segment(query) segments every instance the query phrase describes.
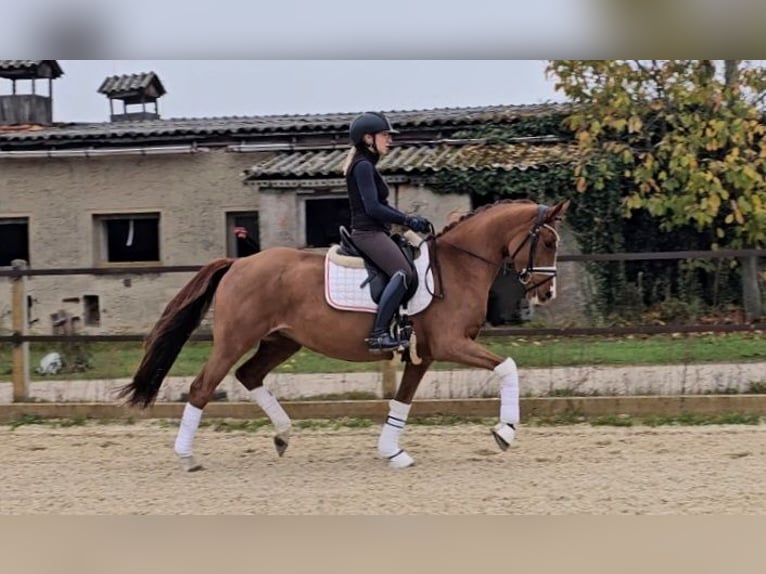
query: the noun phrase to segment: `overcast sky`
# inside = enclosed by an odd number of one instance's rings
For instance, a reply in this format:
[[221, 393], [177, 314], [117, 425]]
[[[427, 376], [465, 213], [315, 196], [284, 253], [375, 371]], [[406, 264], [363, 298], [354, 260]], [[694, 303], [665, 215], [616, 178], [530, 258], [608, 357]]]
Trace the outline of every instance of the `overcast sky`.
[[507, 104], [530, 104], [562, 100], [563, 96], [554, 90], [553, 81], [545, 78], [546, 60], [199, 60], [58, 60], [65, 74], [54, 83], [54, 115], [57, 122], [108, 121], [109, 110], [108, 99], [96, 91], [107, 76], [155, 71], [168, 92], [158, 101], [162, 118], [360, 111], [369, 109], [392, 110]]

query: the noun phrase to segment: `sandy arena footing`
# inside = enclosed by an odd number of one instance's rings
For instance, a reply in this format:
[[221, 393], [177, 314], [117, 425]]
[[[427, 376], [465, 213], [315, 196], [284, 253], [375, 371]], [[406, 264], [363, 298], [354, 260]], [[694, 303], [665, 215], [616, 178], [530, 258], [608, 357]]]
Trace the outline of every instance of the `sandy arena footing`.
[[514, 448], [501, 454], [484, 425], [409, 426], [401, 443], [416, 459], [416, 467], [392, 472], [376, 455], [378, 428], [296, 429], [286, 456], [278, 458], [272, 446], [271, 430], [219, 432], [208, 426], [199, 430], [195, 451], [207, 470], [189, 474], [181, 473], [172, 448], [177, 422], [141, 421], [133, 425], [92, 423], [66, 428], [38, 425], [0, 428], [0, 514], [570, 514], [766, 514], [766, 425], [750, 426], [660, 427], [521, 427]]

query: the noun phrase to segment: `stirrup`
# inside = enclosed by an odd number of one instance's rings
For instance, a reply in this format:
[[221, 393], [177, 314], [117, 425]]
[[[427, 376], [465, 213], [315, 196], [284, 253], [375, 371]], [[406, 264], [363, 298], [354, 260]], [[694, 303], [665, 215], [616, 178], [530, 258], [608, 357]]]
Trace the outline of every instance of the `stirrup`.
[[392, 352], [399, 349], [406, 350], [409, 346], [409, 340], [398, 340], [391, 338], [387, 345], [383, 343], [387, 337], [386, 334], [378, 336], [365, 338], [369, 352], [374, 353]]

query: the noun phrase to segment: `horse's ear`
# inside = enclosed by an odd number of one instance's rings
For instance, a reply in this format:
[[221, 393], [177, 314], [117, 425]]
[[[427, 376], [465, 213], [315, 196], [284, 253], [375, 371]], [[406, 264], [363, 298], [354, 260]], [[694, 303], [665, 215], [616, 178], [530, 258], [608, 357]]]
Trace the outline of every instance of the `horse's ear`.
[[545, 215], [545, 222], [548, 223], [562, 218], [566, 212], [570, 203], [568, 199], [558, 203], [548, 210]]

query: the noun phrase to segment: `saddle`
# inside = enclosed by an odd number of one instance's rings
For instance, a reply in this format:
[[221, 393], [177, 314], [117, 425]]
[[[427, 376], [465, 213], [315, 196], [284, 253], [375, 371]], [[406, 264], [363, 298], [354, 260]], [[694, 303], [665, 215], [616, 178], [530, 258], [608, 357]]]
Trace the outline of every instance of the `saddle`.
[[[391, 277], [381, 269], [355, 245], [348, 230], [343, 226], [339, 226], [340, 244], [336, 251], [337, 255], [362, 259], [367, 273], [367, 278], [360, 287], [369, 285], [372, 299], [375, 303], [379, 303], [381, 295]], [[400, 304], [404, 307], [417, 291], [419, 283], [417, 270], [414, 262], [416, 254], [416, 248], [405, 236], [394, 233], [391, 237], [403, 253], [412, 271], [412, 281]]]

